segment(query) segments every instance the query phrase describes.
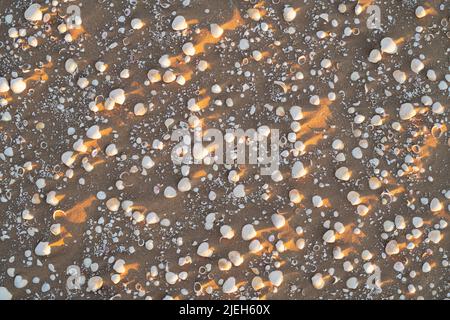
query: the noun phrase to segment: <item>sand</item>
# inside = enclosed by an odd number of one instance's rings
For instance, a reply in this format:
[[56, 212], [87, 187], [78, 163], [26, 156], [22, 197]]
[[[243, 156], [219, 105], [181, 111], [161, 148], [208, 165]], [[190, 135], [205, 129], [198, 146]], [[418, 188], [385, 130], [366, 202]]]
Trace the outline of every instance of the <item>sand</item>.
[[[382, 30], [367, 29], [368, 13], [355, 14], [356, 1], [192, 1], [185, 7], [181, 1], [78, 1], [51, 6], [39, 0], [45, 21], [27, 22], [24, 17], [29, 1], [5, 1], [0, 2], [0, 77], [25, 79], [26, 91], [17, 94], [10, 91], [0, 94], [7, 102], [0, 109], [0, 266], [0, 287], [6, 288], [14, 299], [219, 299], [448, 299], [450, 273], [448, 266], [449, 175], [448, 92], [448, 2], [427, 0], [427, 16], [416, 18], [417, 1], [371, 1], [380, 8]], [[281, 132], [281, 182], [260, 174], [259, 165], [245, 164], [190, 165], [189, 184], [180, 192], [176, 187], [183, 177], [181, 166], [171, 162], [171, 151], [177, 142], [169, 140], [174, 128], [194, 114], [200, 119], [203, 129], [257, 128], [264, 125]], [[183, 75], [186, 83], [149, 83], [147, 73], [152, 69], [165, 72], [159, 61], [164, 54], [172, 58], [170, 68], [176, 76]], [[382, 53], [381, 62], [369, 63], [368, 56], [386, 36], [397, 41], [397, 54]], [[82, 24], [71, 31], [59, 32], [70, 4], [79, 5]], [[242, 240], [241, 228], [252, 223], [263, 249], [255, 254], [249, 251], [250, 240]], [[125, 101], [106, 111], [105, 102], [112, 89], [124, 90]], [[300, 130], [292, 134], [291, 106], [301, 106]], [[403, 103], [412, 103], [417, 111], [411, 119], [401, 119], [398, 112]], [[300, 160], [308, 173], [301, 177], [291, 178], [291, 167]], [[174, 16], [183, 16], [188, 27], [183, 31], [172, 30]], [[297, 11], [293, 21], [283, 20], [283, 9], [288, 3]], [[365, 208], [350, 204], [347, 194], [356, 190]], [[182, 47], [192, 41], [196, 53], [186, 62]], [[36, 255], [35, 248], [43, 241], [52, 249], [49, 255]], [[225, 32], [217, 39], [210, 35], [210, 24], [219, 24]], [[395, 239], [399, 249], [397, 254], [386, 255], [386, 244]], [[417, 74], [410, 69], [412, 59], [423, 61], [425, 68]], [[101, 137], [95, 140], [87, 137], [88, 129], [98, 124]], [[219, 231], [224, 224], [230, 226], [235, 236], [227, 240]], [[392, 74], [396, 69], [406, 73], [406, 81], [400, 85]], [[11, 28], [26, 29], [26, 36], [8, 37]], [[256, 8], [261, 17], [257, 22], [248, 17], [247, 9]], [[187, 106], [189, 99], [195, 98], [201, 111], [190, 111]], [[73, 144], [81, 138], [86, 152], [73, 151]], [[379, 188], [371, 189], [368, 182], [372, 176], [381, 181]], [[148, 212], [156, 212], [159, 222], [146, 223]], [[155, 164], [143, 169], [142, 158], [148, 155]], [[105, 150], [111, 143], [117, 147], [117, 154], [108, 156]], [[206, 255], [197, 255], [199, 244], [208, 243]], [[144, 26], [133, 30], [131, 20], [139, 18]], [[228, 180], [231, 169], [237, 171], [239, 182]], [[274, 224], [273, 213], [285, 218], [284, 224]], [[387, 220], [395, 222], [392, 232], [383, 230]], [[94, 64], [103, 61], [107, 70], [99, 73]], [[439, 232], [435, 243], [426, 238], [434, 230]], [[85, 89], [76, 84], [83, 77], [90, 81]], [[343, 150], [332, 149], [334, 140], [341, 140]], [[207, 70], [198, 71], [200, 60], [208, 61]], [[68, 168], [60, 158], [66, 151], [70, 161]], [[422, 217], [423, 226], [414, 226], [413, 217]], [[29, 46], [31, 34], [37, 38], [38, 46]], [[427, 78], [427, 70], [434, 70], [437, 80]], [[127, 199], [133, 203], [128, 213], [123, 209]], [[314, 196], [320, 196], [322, 205], [313, 206]], [[314, 286], [316, 279], [324, 280], [321, 290]], [[56, 192], [49, 205], [46, 200], [51, 190]], [[431, 97], [432, 106], [423, 102], [423, 96]], [[67, 65], [68, 58], [76, 61], [76, 68]], [[359, 1], [365, 11], [370, 1]], [[232, 193], [242, 183], [243, 193]], [[429, 208], [434, 197], [440, 205]], [[287, 138], [289, 133], [295, 137], [296, 145]], [[352, 29], [351, 35], [343, 36], [347, 27]], [[324, 31], [327, 37], [320, 39], [317, 32]], [[92, 112], [90, 103], [100, 110]]]

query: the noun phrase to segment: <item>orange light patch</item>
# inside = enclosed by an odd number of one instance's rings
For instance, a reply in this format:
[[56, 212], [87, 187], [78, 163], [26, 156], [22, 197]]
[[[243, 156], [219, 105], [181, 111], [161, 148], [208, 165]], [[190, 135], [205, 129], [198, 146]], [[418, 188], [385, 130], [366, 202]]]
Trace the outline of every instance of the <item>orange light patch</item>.
[[[68, 210], [63, 214], [66, 220], [72, 223], [79, 224], [85, 222], [87, 219], [87, 210], [92, 204], [95, 199], [97, 199], [92, 195], [87, 198], [81, 202], [77, 204]], [[59, 213], [58, 216], [61, 216], [61, 213]]]

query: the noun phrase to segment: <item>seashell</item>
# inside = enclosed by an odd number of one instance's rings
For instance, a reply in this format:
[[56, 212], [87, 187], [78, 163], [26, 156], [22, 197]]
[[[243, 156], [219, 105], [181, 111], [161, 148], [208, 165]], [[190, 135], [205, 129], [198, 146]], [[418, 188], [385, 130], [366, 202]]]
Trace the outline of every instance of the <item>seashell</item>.
[[287, 93], [288, 89], [288, 88], [285, 84], [284, 82], [280, 81], [274, 81], [274, 85], [275, 84], [281, 87], [282, 88], [284, 93]]

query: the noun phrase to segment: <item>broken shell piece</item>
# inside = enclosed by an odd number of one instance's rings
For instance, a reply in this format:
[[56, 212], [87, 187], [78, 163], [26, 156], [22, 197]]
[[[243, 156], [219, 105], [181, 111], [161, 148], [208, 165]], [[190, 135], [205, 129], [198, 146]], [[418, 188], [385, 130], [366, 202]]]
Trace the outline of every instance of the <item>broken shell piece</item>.
[[259, 51], [258, 50], [254, 50], [252, 53], [252, 57], [256, 60], [254, 61], [259, 61], [263, 58], [263, 54]]
[[209, 243], [205, 242], [204, 242], [200, 244], [197, 249], [197, 254], [202, 257], [207, 257], [207, 258], [212, 256], [213, 252], [213, 250], [209, 247]]
[[395, 54], [397, 51], [397, 46], [395, 42], [392, 38], [388, 37], [386, 37], [382, 39], [380, 44], [381, 46], [381, 51], [385, 53], [391, 54]]
[[242, 239], [246, 241], [251, 240], [257, 236], [256, 230], [255, 230], [253, 225], [251, 224], [247, 224], [243, 226], [241, 233]]
[[182, 16], [176, 16], [172, 22], [172, 29], [176, 31], [181, 31], [187, 28], [188, 26], [186, 21], [184, 17]]
[[332, 63], [330, 59], [325, 58], [325, 60], [324, 58], [321, 62], [321, 67], [327, 69], [331, 67], [332, 65]]
[[41, 256], [46, 256], [50, 255], [51, 251], [51, 247], [49, 246], [49, 242], [39, 242], [37, 246], [36, 246], [34, 251], [36, 255]]
[[246, 51], [245, 50], [249, 49], [250, 45], [249, 41], [246, 39], [241, 39], [239, 43], [239, 46], [240, 50]]
[[211, 92], [217, 94], [221, 93], [222, 92], [222, 88], [219, 86], [221, 85], [215, 84], [211, 87]]
[[334, 259], [335, 259], [339, 260], [344, 258], [345, 256], [342, 251], [342, 249], [338, 246], [333, 249], [333, 255]]
[[437, 76], [435, 71], [431, 69], [430, 68], [427, 72], [427, 74], [426, 74], [428, 79], [431, 81], [435, 81], [437, 80]]
[[279, 170], [275, 170], [271, 175], [271, 179], [275, 182], [279, 182], [283, 180], [283, 178], [282, 174]]

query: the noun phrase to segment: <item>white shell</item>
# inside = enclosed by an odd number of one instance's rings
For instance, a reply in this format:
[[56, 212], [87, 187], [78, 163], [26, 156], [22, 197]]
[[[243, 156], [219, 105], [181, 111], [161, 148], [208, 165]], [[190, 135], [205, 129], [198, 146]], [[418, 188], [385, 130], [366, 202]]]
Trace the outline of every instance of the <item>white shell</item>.
[[386, 254], [390, 255], [394, 255], [399, 253], [400, 251], [398, 244], [396, 240], [392, 240], [388, 242], [385, 248], [385, 250]]
[[10, 82], [10, 87], [13, 92], [13, 93], [18, 94], [22, 93], [26, 88], [26, 83], [23, 78], [19, 77], [18, 78], [12, 79]]
[[222, 35], [224, 31], [218, 24], [211, 24], [210, 26], [210, 30], [213, 37], [216, 38], [220, 38]]
[[95, 292], [100, 289], [103, 285], [103, 279], [99, 276], [93, 276], [95, 277], [91, 277], [88, 281], [88, 291]]
[[251, 240], [256, 237], [257, 234], [255, 229], [253, 225], [251, 224], [247, 224], [243, 226], [241, 233], [242, 239], [246, 241]]
[[289, 6], [287, 7], [285, 7], [283, 11], [283, 17], [286, 22], [290, 22], [294, 20], [296, 16], [296, 12], [295, 9]]
[[49, 242], [39, 242], [37, 246], [35, 248], [35, 254], [39, 256], [46, 256], [50, 255], [51, 251], [51, 247], [49, 246]]
[[29, 6], [24, 13], [24, 16], [26, 20], [34, 22], [34, 21], [38, 21], [42, 20], [43, 16], [40, 5], [36, 3], [34, 3]]
[[12, 295], [6, 287], [0, 287], [0, 301], [5, 300], [10, 300], [12, 299]]
[[271, 216], [271, 220], [275, 228], [279, 229], [285, 226], [286, 222], [286, 220], [284, 216], [280, 214], [274, 214]]
[[176, 31], [181, 31], [187, 28], [188, 26], [186, 21], [184, 17], [182, 16], [176, 16], [172, 22], [172, 29]]
[[211, 257], [213, 253], [213, 250], [209, 248], [209, 244], [206, 242], [204, 242], [200, 244], [197, 249], [197, 254], [202, 257]]
[[395, 42], [392, 38], [388, 37], [386, 37], [382, 39], [380, 44], [381, 46], [381, 51], [385, 53], [391, 54], [395, 54], [397, 51], [397, 46]]
[[277, 287], [280, 286], [283, 281], [283, 274], [281, 271], [277, 270], [270, 272], [269, 277], [269, 279], [272, 285]]
[[236, 285], [236, 279], [233, 277], [229, 277], [224, 283], [222, 287], [222, 291], [226, 294], [230, 294], [236, 292], [238, 289]]
[[405, 103], [400, 106], [399, 115], [402, 120], [408, 120], [412, 118], [416, 115], [416, 112], [414, 106], [410, 103]]

